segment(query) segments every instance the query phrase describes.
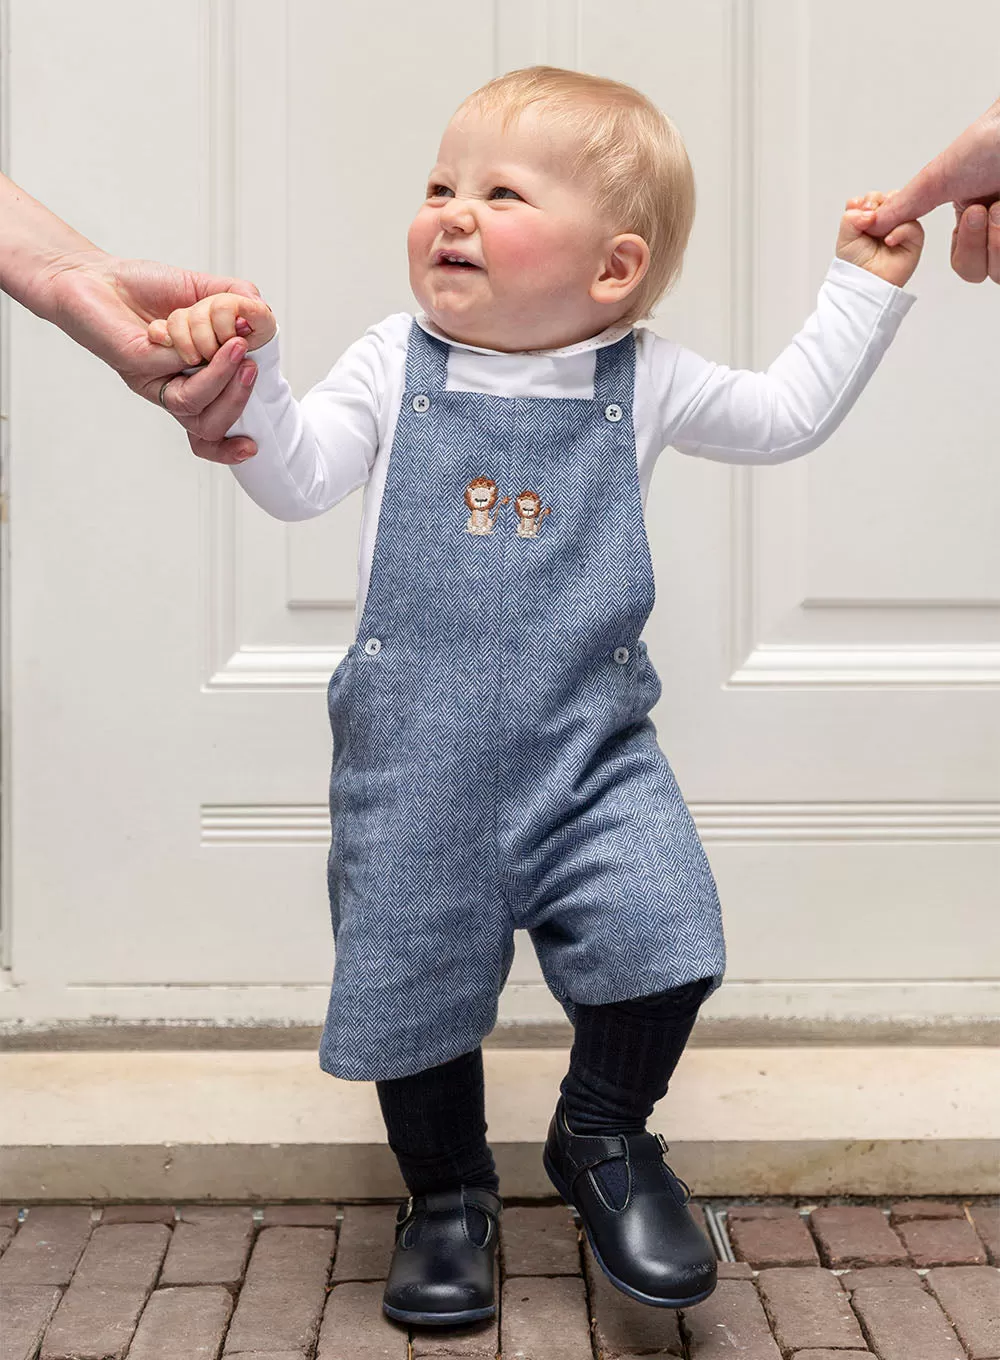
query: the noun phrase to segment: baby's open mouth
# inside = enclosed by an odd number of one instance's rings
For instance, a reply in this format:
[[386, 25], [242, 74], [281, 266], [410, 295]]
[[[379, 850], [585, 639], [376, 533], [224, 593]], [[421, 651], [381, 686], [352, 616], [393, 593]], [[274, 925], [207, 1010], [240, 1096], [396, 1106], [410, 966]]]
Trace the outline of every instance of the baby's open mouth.
[[436, 258], [434, 262], [437, 267], [449, 269], [478, 269], [481, 267], [457, 254], [443, 254], [438, 258]]

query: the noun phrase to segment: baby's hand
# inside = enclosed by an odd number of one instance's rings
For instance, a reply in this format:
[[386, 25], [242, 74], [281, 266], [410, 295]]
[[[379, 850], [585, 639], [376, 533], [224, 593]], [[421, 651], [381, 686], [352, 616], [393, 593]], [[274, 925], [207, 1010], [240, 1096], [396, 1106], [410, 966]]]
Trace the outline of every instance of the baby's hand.
[[918, 221], [906, 221], [888, 233], [884, 240], [865, 234], [875, 217], [877, 210], [888, 196], [879, 192], [872, 192], [864, 196], [848, 200], [836, 245], [837, 256], [872, 273], [901, 288], [910, 278], [919, 260], [924, 240], [924, 230]]
[[192, 306], [173, 311], [166, 320], [155, 320], [148, 325], [148, 337], [151, 343], [174, 347], [186, 366], [194, 366], [210, 359], [225, 342], [236, 335], [246, 339], [248, 351], [257, 349], [273, 337], [276, 331], [275, 319], [269, 307], [261, 300], [230, 293], [218, 293], [203, 299]]

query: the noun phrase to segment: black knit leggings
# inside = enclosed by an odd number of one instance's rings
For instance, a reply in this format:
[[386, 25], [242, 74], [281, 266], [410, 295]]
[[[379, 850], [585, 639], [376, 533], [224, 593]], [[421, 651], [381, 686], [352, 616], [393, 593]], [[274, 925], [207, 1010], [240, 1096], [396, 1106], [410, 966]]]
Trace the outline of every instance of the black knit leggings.
[[[656, 1102], [661, 1099], [682, 1053], [712, 979], [705, 978], [641, 998], [593, 1006], [578, 1003], [569, 1069], [561, 1084], [569, 1127], [576, 1133], [641, 1133]], [[482, 1045], [454, 1059], [409, 1076], [375, 1082], [389, 1142], [411, 1195], [466, 1184], [482, 1185], [498, 1192], [499, 1180], [486, 1135]]]

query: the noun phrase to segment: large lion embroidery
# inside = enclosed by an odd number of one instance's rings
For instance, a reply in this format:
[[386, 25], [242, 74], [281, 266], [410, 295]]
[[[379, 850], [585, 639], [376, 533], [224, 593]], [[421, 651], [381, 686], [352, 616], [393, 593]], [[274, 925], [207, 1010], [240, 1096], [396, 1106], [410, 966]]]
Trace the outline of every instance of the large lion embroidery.
[[[479, 477], [469, 483], [465, 491], [465, 502], [470, 512], [466, 527], [467, 531], [474, 534], [483, 535], [491, 533], [496, 522], [496, 516], [491, 517], [489, 512], [497, 502], [498, 490], [495, 482], [485, 477]], [[502, 504], [507, 503], [508, 497]]]

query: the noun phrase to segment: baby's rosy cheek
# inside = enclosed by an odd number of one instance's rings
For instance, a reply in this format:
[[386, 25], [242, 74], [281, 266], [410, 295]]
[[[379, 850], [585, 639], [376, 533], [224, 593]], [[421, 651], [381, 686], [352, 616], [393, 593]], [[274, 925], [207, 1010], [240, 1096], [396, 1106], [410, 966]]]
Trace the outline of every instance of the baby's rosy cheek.
[[507, 234], [498, 233], [494, 238], [490, 252], [492, 263], [508, 269], [532, 274], [550, 268], [557, 254], [554, 244], [545, 238], [511, 231]]
[[412, 222], [408, 231], [407, 242], [408, 252], [411, 257], [421, 258], [428, 255], [434, 238], [435, 228], [434, 224], [426, 214], [420, 213]]

